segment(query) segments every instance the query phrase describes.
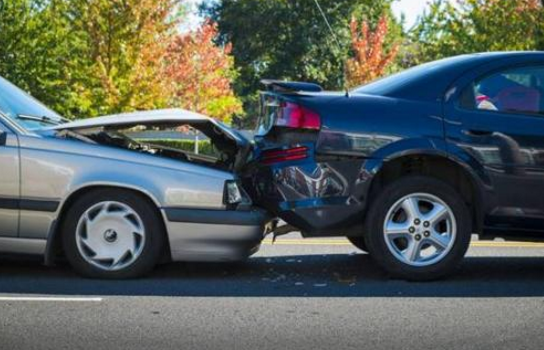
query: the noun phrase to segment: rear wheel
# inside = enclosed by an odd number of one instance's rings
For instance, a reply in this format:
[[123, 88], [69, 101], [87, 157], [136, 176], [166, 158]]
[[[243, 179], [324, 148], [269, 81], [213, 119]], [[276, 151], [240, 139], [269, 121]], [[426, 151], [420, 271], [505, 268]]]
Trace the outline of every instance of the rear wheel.
[[63, 225], [63, 245], [67, 258], [76, 271], [85, 277], [113, 279], [131, 278], [140, 276], [150, 271], [159, 260], [164, 244], [164, 235], [162, 222], [153, 205], [144, 198], [137, 194], [126, 190], [101, 190], [86, 193], [74, 203], [67, 213]]
[[449, 185], [433, 178], [420, 176], [410, 176], [399, 180], [391, 184], [380, 193], [369, 210], [366, 222], [366, 241], [369, 252], [376, 262], [395, 277], [411, 280], [432, 280], [452, 272], [464, 256], [469, 246], [471, 233], [470, 215], [462, 197]]

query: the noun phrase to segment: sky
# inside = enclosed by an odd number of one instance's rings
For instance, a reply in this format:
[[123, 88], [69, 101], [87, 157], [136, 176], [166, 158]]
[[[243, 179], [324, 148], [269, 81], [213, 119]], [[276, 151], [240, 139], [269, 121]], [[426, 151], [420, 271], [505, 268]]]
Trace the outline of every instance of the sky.
[[393, 3], [392, 8], [395, 15], [399, 18], [401, 17], [401, 13], [405, 15], [405, 29], [410, 29], [416, 22], [419, 15], [420, 17], [428, 6], [429, 0], [401, 0]]
[[[392, 5], [394, 14], [399, 18], [403, 13], [405, 16], [405, 29], [409, 29], [416, 23], [418, 16], [422, 15], [430, 0], [397, 0]], [[207, 0], [185, 0], [190, 4], [192, 11], [187, 22], [179, 29], [182, 31], [187, 31], [196, 27], [197, 27], [201, 20], [197, 12], [197, 8], [199, 4]]]

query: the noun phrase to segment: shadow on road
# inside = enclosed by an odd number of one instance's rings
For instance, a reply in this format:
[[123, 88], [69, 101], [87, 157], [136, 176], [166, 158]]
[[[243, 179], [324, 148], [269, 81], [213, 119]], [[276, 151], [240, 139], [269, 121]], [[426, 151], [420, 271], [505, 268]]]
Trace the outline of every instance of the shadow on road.
[[531, 257], [467, 257], [459, 271], [453, 276], [445, 280], [429, 283], [412, 283], [388, 278], [366, 254], [348, 255], [333, 254], [329, 255], [302, 255], [267, 258], [258, 257], [242, 263], [230, 264], [214, 264], [180, 263], [164, 265], [158, 268], [147, 278], [128, 281], [107, 281], [83, 279], [74, 274], [68, 266], [46, 268], [33, 261], [0, 258], [0, 293], [60, 295], [143, 296], [195, 297], [371, 297], [507, 297], [544, 296], [544, 259]]
[[268, 258], [256, 257], [242, 263], [230, 264], [212, 264], [180, 263], [164, 265], [158, 268], [148, 278], [126, 281], [108, 281], [83, 279], [74, 274], [68, 266], [46, 268], [33, 261], [0, 258], [0, 293], [55, 295], [145, 296], [174, 297], [387, 297], [515, 297], [544, 296], [544, 259], [531, 257], [468, 257], [455, 275], [445, 280], [428, 283], [413, 283], [390, 279], [365, 254], [349, 255], [332, 254], [328, 255], [302, 255]]

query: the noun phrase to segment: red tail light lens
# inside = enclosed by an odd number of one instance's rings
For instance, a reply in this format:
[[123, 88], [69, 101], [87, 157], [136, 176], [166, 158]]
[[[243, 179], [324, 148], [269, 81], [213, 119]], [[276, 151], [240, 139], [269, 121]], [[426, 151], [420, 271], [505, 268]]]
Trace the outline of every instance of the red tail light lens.
[[270, 164], [288, 161], [300, 160], [308, 157], [308, 148], [303, 146], [299, 147], [291, 148], [289, 149], [273, 150], [263, 151], [261, 161], [264, 164]]
[[321, 118], [316, 112], [294, 103], [288, 102], [282, 102], [279, 111], [275, 124], [279, 126], [302, 129], [319, 130], [321, 126]]

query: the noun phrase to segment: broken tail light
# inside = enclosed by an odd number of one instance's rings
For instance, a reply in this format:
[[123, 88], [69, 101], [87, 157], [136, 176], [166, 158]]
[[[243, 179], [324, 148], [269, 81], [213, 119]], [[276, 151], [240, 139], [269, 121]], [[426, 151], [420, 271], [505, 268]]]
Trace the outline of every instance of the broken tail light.
[[293, 148], [285, 149], [275, 149], [271, 150], [263, 151], [261, 155], [261, 163], [266, 164], [270, 164], [288, 161], [302, 160], [308, 157], [308, 147], [302, 146]]

